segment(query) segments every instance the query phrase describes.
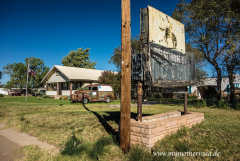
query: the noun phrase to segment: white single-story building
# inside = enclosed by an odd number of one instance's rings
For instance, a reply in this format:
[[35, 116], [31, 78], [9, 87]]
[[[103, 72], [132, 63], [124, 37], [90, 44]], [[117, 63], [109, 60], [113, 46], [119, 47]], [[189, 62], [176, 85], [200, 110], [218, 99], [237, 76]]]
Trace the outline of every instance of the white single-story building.
[[[208, 98], [212, 95], [213, 95], [217, 93], [217, 78], [215, 77], [210, 77], [212, 78], [207, 78], [202, 85], [198, 85], [188, 86], [188, 93], [193, 94], [197, 96], [199, 97], [197, 98]], [[221, 89], [222, 93], [223, 96], [229, 93], [230, 93], [229, 77], [222, 77]], [[236, 74], [235, 73], [233, 81], [235, 88], [240, 88], [240, 75]], [[206, 87], [208, 88], [204, 88], [204, 86]]]
[[0, 88], [0, 94], [5, 95], [9, 95], [9, 91], [10, 92], [8, 89]]
[[67, 96], [73, 94], [78, 88], [87, 86], [85, 85], [93, 84], [97, 84], [99, 76], [100, 76], [103, 71], [104, 70], [86, 69], [87, 68], [71, 67], [58, 65], [54, 65], [52, 68], [43, 79], [41, 82], [45, 84], [46, 91], [45, 95], [65, 95]]

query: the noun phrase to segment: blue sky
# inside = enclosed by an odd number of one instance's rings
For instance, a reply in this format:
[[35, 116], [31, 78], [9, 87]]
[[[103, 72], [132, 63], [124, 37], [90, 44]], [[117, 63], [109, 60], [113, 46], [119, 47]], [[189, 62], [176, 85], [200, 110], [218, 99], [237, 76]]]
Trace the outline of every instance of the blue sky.
[[[20, 62], [24, 62], [25, 57], [36, 57], [44, 60], [45, 65], [51, 68], [55, 65], [62, 65], [61, 61], [69, 52], [78, 48], [91, 48], [90, 53], [90, 59], [97, 62], [96, 68], [100, 70], [116, 70], [115, 66], [108, 63], [113, 52], [113, 49], [121, 44], [121, 0], [38, 0], [0, 0], [0, 53], [1, 57], [0, 62], [0, 70], [9, 63]], [[139, 34], [140, 30], [140, 8], [145, 8], [149, 5], [169, 15], [174, 11], [176, 4], [180, 2], [176, 0], [167, 1], [163, 0], [131, 0], [131, 31], [133, 35]], [[0, 82], [5, 83], [9, 80], [9, 76], [4, 75], [2, 81]]]

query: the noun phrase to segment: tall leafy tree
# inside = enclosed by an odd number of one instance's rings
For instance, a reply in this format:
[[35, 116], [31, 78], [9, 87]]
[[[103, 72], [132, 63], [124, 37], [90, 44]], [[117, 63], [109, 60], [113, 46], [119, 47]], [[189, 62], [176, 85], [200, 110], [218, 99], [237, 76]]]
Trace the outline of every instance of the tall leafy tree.
[[0, 71], [0, 79], [2, 79], [2, 75], [3, 75], [2, 71]]
[[41, 83], [42, 80], [46, 75], [49, 71], [50, 69], [49, 67], [45, 66], [45, 64], [42, 59], [37, 58], [33, 57], [30, 57], [25, 59], [25, 65], [27, 66], [28, 62], [30, 64], [29, 68], [33, 70], [36, 74], [36, 78], [34, 75], [29, 74], [29, 86], [34, 87], [32, 88], [36, 88], [43, 87], [43, 83]]
[[95, 69], [96, 62], [92, 62], [90, 59], [89, 54], [90, 56], [90, 50], [89, 48], [85, 49], [81, 48], [79, 48], [76, 50], [70, 51], [68, 55], [64, 57], [63, 57], [62, 61], [61, 61], [64, 66], [77, 67], [92, 69]]
[[116, 73], [112, 71], [104, 71], [98, 79], [98, 82], [101, 84], [107, 84], [112, 86], [115, 94], [115, 96], [118, 100], [119, 99], [121, 86], [121, 76], [120, 72]]
[[33, 69], [36, 74], [36, 77], [30, 74], [29, 73], [28, 84], [28, 88], [32, 87], [33, 88], [38, 88], [43, 86], [43, 83], [42, 85], [41, 81], [46, 74], [47, 74], [50, 69], [49, 67], [45, 66], [45, 65], [42, 59], [37, 58], [33, 57], [30, 57], [25, 59], [25, 64], [21, 63], [22, 62], [17, 63], [9, 64], [3, 67], [4, 71], [5, 74], [9, 74], [10, 76], [10, 81], [7, 82], [5, 88], [10, 88], [17, 87], [22, 88], [26, 87], [27, 75], [27, 69], [28, 63], [30, 64], [29, 68]]
[[224, 61], [224, 54], [229, 46], [235, 43], [239, 37], [239, 20], [234, 14], [233, 8], [235, 0], [193, 0], [189, 3], [182, 1], [178, 4], [175, 10], [172, 15], [173, 17], [181, 22], [185, 25], [186, 41], [191, 44], [200, 51], [204, 58], [213, 66], [216, 71], [218, 79], [217, 80], [217, 91], [218, 99], [221, 99], [221, 89], [222, 73], [221, 68]]
[[[237, 73], [237, 71], [240, 65], [240, 50], [238, 45], [237, 47], [235, 43], [234, 45], [231, 45], [229, 49], [226, 52], [224, 56], [223, 68], [223, 72], [227, 72], [227, 74], [229, 78], [229, 84], [231, 88], [230, 89], [230, 101], [234, 101], [235, 93], [235, 87], [233, 81], [234, 83], [234, 73]], [[236, 49], [237, 48], [239, 49]]]
[[196, 48], [194, 48], [191, 44], [187, 43], [186, 46], [186, 51], [194, 54], [195, 58], [196, 66], [196, 72], [197, 80], [199, 84], [203, 84], [204, 82], [204, 81], [208, 75], [206, 71], [202, 68], [206, 65], [206, 61], [205, 63], [204, 58], [200, 51]]
[[[2, 79], [3, 74], [1, 70], [0, 73], [0, 79]], [[0, 81], [0, 86], [2, 86], [1, 83]]]
[[[113, 53], [113, 55], [111, 55], [111, 60], [107, 63], [111, 64], [114, 64], [119, 72], [121, 69], [121, 46], [117, 46], [119, 47], [115, 47]], [[131, 43], [131, 54], [137, 54], [141, 52], [141, 43], [139, 37], [139, 35], [135, 35], [137, 36], [132, 36]]]
[[27, 66], [22, 63], [16, 63], [10, 64], [9, 62], [9, 64], [3, 67], [4, 71], [5, 74], [9, 74], [10, 76], [10, 81], [7, 82], [6, 87], [7, 88], [19, 87], [20, 89], [26, 86], [26, 81], [27, 77], [26, 72], [27, 74]]
[[1, 70], [0, 73], [0, 79], [2, 79], [3, 74]]

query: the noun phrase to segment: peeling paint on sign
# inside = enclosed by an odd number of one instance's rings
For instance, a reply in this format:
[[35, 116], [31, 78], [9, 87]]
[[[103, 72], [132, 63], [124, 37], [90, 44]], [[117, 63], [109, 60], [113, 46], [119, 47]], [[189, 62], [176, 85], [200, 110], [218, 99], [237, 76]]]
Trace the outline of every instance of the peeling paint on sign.
[[179, 51], [185, 52], [185, 32], [184, 25], [178, 21], [169, 16], [154, 8], [150, 6], [148, 6], [149, 18], [149, 42], [152, 42], [166, 47], [175, 49]]

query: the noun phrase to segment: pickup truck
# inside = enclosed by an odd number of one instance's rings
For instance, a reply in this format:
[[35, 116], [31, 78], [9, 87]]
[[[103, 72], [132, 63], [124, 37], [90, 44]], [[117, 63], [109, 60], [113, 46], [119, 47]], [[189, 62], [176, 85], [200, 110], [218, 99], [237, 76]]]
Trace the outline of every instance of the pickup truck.
[[85, 104], [87, 104], [89, 102], [101, 101], [105, 101], [107, 103], [114, 99], [114, 93], [112, 87], [108, 85], [96, 84], [98, 85], [88, 85], [83, 89], [85, 90], [79, 91], [75, 91], [75, 94], [73, 94], [70, 96], [70, 100], [74, 102], [81, 102]]

